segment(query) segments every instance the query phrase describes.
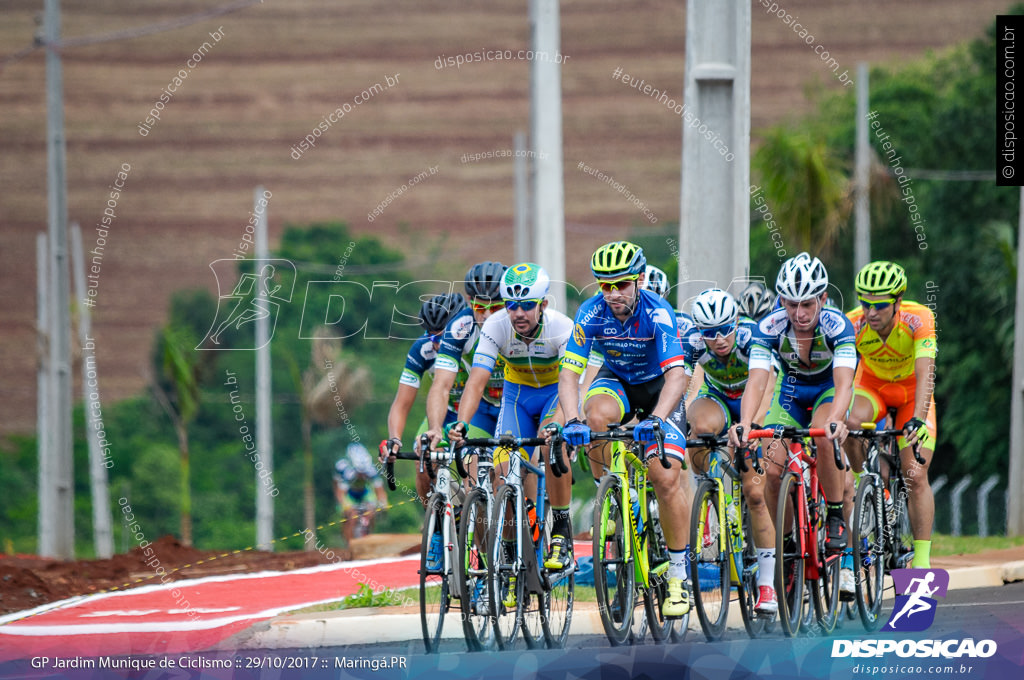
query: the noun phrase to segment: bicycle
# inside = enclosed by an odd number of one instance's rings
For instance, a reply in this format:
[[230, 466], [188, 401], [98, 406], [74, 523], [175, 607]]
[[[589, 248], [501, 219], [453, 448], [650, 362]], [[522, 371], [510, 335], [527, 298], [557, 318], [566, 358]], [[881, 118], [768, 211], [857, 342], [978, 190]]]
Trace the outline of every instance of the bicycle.
[[[913, 558], [913, 540], [907, 504], [908, 493], [906, 481], [903, 475], [897, 440], [904, 432], [899, 429], [878, 429], [876, 423], [862, 423], [862, 429], [850, 431], [849, 435], [867, 440], [867, 448], [864, 465], [856, 493], [852, 518], [851, 536], [855, 574], [855, 590], [861, 621], [867, 631], [875, 631], [882, 620], [880, 616], [884, 589], [884, 575], [895, 569], [906, 568]], [[883, 480], [880, 464], [884, 459], [889, 467], [888, 483]], [[916, 461], [922, 465], [926, 462], [915, 446], [913, 452]]]
[[[426, 653], [438, 652], [446, 614], [451, 607], [453, 597], [458, 599], [454, 565], [456, 533], [453, 502], [456, 495], [450, 465], [455, 455], [453, 449], [430, 451], [430, 437], [424, 434], [420, 440], [420, 450], [423, 454], [412, 452], [399, 452], [394, 455], [395, 459], [419, 461], [421, 471], [426, 470], [435, 483], [427, 499], [420, 554], [419, 589], [421, 626]], [[435, 535], [439, 533], [442, 546], [442, 559], [440, 565], [428, 565], [431, 544]], [[386, 465], [386, 478], [390, 490], [396, 490], [393, 459], [389, 458]], [[438, 466], [435, 472], [433, 464]]]
[[[591, 441], [612, 441], [610, 465], [600, 481], [594, 507], [593, 526], [594, 577], [600, 616], [606, 635], [613, 646], [643, 640], [645, 623], [656, 643], [681, 640], [687, 628], [688, 615], [676, 620], [662, 618], [661, 607], [667, 596], [668, 551], [657, 514], [657, 502], [653, 495], [643, 454], [643, 444], [632, 441], [633, 426], [612, 426], [607, 432], [591, 432]], [[670, 468], [664, 449], [663, 433], [656, 427], [655, 432], [659, 459], [663, 467]], [[639, 595], [642, 600], [644, 612], [639, 622], [634, 619]]]
[[[781, 477], [776, 518], [776, 554], [775, 587], [778, 594], [779, 618], [786, 636], [794, 637], [804, 622], [803, 590], [805, 579], [810, 589], [810, 599], [818, 624], [825, 633], [830, 633], [836, 625], [839, 596], [839, 575], [841, 554], [829, 555], [824, 549], [826, 534], [824, 509], [826, 498], [817, 473], [817, 448], [814, 437], [826, 437], [824, 428], [803, 429], [779, 426], [772, 428], [753, 430], [748, 435], [749, 439], [775, 437], [789, 440], [787, 459]], [[846, 470], [838, 442], [832, 441], [837, 468]]]
[[[748, 470], [744, 449], [736, 449], [731, 460], [722, 450], [729, 446], [728, 435], [701, 434], [685, 443], [687, 448], [703, 448], [708, 450], [707, 472], [698, 476], [698, 483], [691, 515], [690, 544], [693, 551], [690, 562], [691, 580], [694, 585], [694, 606], [707, 641], [721, 640], [726, 627], [731, 587], [735, 585], [744, 627], [751, 638], [756, 638], [764, 633], [768, 620], [756, 613], [758, 565], [756, 548], [753, 543], [749, 512], [741, 487], [741, 472]], [[753, 446], [751, 463], [757, 474], [763, 474], [759, 448]], [[729, 475], [730, 481], [726, 486], [725, 475]], [[714, 578], [709, 578], [707, 572], [714, 572]]]
[[[537, 466], [519, 454], [520, 447], [546, 445], [545, 438], [514, 438], [508, 435], [494, 439], [495, 445], [509, 452], [509, 470], [503, 486], [495, 492], [488, 565], [489, 599], [495, 639], [500, 650], [514, 649], [520, 630], [528, 648], [559, 648], [564, 646], [568, 636], [574, 602], [575, 562], [562, 570], [550, 570], [542, 565], [551, 539], [552, 513], [545, 494], [546, 466], [557, 476], [570, 473], [562, 457], [562, 440], [556, 426], [548, 426], [552, 435], [547, 464], [542, 457]], [[537, 499], [534, 508], [528, 508], [523, 483], [524, 470], [537, 476]], [[529, 516], [530, 509], [536, 512], [536, 520]]]

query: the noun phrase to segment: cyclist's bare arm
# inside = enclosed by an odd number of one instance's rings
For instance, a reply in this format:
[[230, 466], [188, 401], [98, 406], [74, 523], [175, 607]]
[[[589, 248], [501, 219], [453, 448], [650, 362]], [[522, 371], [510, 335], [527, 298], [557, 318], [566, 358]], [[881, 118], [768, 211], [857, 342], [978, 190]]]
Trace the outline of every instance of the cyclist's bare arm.
[[661, 390], [658, 401], [651, 414], [666, 420], [676, 409], [685, 392], [688, 378], [682, 366], [675, 366], [668, 369], [664, 374], [664, 384]]
[[449, 395], [457, 377], [457, 373], [444, 369], [435, 366], [433, 380], [427, 397], [426, 410], [429, 430], [433, 432], [441, 432], [448, 409]]
[[415, 401], [419, 389], [405, 384], [399, 384], [395, 397], [389, 410], [387, 421], [389, 439], [400, 439], [404, 431], [408, 415]]
[[[490, 369], [475, 365], [471, 370], [459, 406], [457, 420], [468, 424], [476, 414], [485, 389], [492, 373]], [[458, 435], [453, 432], [453, 438], [457, 439]]]
[[774, 368], [769, 373], [769, 378], [766, 382], [753, 422], [763, 424], [774, 395], [774, 387], [776, 380], [776, 374]]
[[702, 365], [698, 364], [694, 368], [692, 377], [690, 377], [686, 391], [686, 406], [690, 407], [697, 397], [699, 393], [700, 389], [704, 382], [704, 371]]
[[838, 439], [840, 443], [844, 442], [848, 430], [846, 423], [847, 412], [853, 396], [853, 384], [855, 372], [854, 368], [833, 366], [833, 378], [835, 389], [829, 423], [837, 423], [837, 430], [833, 433], [830, 428], [826, 428], [826, 434], [829, 439]]
[[[750, 368], [748, 375], [748, 380], [741, 399], [740, 416], [740, 421], [730, 429], [730, 443], [734, 446], [738, 446], [747, 440], [747, 434], [761, 404], [763, 393], [770, 384], [770, 371], [762, 368]], [[744, 430], [742, 441], [736, 437], [735, 431], [736, 425], [741, 425]]]
[[[935, 361], [933, 357], [920, 357], [915, 359], [914, 366], [916, 384], [915, 389], [915, 402], [914, 417], [923, 421], [927, 420], [928, 411], [931, 401], [934, 388], [934, 379]], [[908, 445], [912, 446], [918, 442], [918, 432], [912, 432], [906, 437]]]
[[564, 367], [559, 371], [558, 390], [559, 403], [567, 422], [575, 418], [579, 420], [580, 416], [578, 406], [580, 393], [579, 374], [572, 370]]

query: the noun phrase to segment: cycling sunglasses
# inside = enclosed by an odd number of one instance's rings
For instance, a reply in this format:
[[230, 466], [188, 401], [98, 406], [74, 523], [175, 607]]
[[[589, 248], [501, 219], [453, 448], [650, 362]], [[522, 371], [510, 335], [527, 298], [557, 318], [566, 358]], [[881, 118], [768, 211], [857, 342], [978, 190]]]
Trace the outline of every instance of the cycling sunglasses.
[[499, 309], [505, 304], [501, 301], [489, 303], [470, 302], [470, 305], [473, 311], [481, 313]]
[[633, 275], [610, 281], [598, 281], [601, 292], [610, 292], [614, 290], [620, 290], [627, 287], [638, 279], [640, 275]]
[[863, 297], [859, 297], [859, 302], [862, 307], [866, 309], [884, 310], [896, 302], [896, 298], [890, 298], [886, 300], [872, 301], [867, 300]]
[[507, 310], [512, 311], [520, 308], [527, 312], [531, 311], [541, 303], [541, 300], [508, 300], [503, 303]]
[[714, 340], [720, 337], [725, 338], [736, 330], [736, 323], [734, 322], [713, 327], [699, 329], [703, 338], [707, 340]]

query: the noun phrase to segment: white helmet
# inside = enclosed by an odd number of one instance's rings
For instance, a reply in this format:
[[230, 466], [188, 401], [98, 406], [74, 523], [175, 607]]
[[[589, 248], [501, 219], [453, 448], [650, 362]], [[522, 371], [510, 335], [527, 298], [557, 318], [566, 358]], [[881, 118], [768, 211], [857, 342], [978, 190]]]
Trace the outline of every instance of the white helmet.
[[540, 265], [526, 262], [509, 267], [502, 277], [501, 294], [504, 300], [522, 301], [529, 300], [543, 300], [548, 294], [550, 282], [548, 274]]
[[645, 269], [645, 282], [643, 288], [652, 292], [666, 299], [670, 288], [667, 276], [664, 271], [652, 265], [647, 265]]
[[735, 299], [730, 293], [717, 288], [713, 288], [704, 291], [695, 298], [692, 307], [692, 316], [696, 326], [706, 328], [712, 328], [736, 322], [739, 311]]
[[798, 255], [785, 261], [780, 269], [775, 286], [777, 294], [781, 297], [794, 302], [799, 302], [816, 298], [826, 291], [828, 284], [828, 277], [825, 267], [818, 258], [812, 258], [807, 252], [803, 252]]
[[775, 294], [767, 288], [765, 284], [759, 281], [754, 281], [747, 285], [740, 293], [737, 300], [741, 312], [752, 319], [759, 320], [772, 310], [775, 300]]
[[374, 465], [368, 450], [360, 442], [354, 441], [348, 444], [346, 451], [346, 455], [356, 472], [365, 475], [372, 475], [377, 471]]

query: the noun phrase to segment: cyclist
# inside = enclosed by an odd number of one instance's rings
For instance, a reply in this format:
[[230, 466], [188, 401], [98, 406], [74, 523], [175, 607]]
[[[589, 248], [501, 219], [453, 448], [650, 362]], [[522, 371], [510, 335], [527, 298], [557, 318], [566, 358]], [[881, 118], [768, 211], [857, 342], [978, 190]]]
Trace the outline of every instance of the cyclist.
[[[828, 437], [817, 440], [818, 451], [829, 451], [833, 438], [842, 443], [846, 436], [846, 413], [852, 398], [853, 379], [857, 361], [852, 324], [841, 312], [827, 305], [828, 273], [820, 260], [804, 252], [785, 261], [780, 269], [775, 286], [782, 307], [759, 321], [752, 341], [747, 388], [741, 400], [739, 425], [743, 427], [742, 443], [746, 442], [763, 389], [769, 380], [772, 353], [776, 354], [782, 367], [766, 419], [765, 426], [782, 425], [825, 428]], [[759, 564], [757, 612], [768, 614], [778, 612], [777, 596], [771, 582], [775, 567], [775, 529], [770, 509], [776, 507], [780, 481], [779, 471], [785, 467], [787, 447], [782, 440], [772, 439], [765, 452], [766, 484], [751, 484], [747, 494]], [[848, 545], [843, 499], [849, 473], [838, 469], [831, 455], [818, 457], [818, 474], [827, 500], [827, 530], [826, 551], [830, 554], [841, 554]], [[734, 425], [729, 434], [733, 446], [742, 444]]]
[[351, 544], [354, 534], [355, 525], [354, 520], [364, 512], [371, 512], [364, 507], [370, 505], [368, 496], [372, 486], [376, 498], [372, 510], [378, 510], [387, 506], [387, 499], [382, 477], [374, 464], [368, 451], [360, 442], [354, 441], [348, 444], [345, 455], [336, 462], [334, 472], [334, 492], [343, 519], [342, 532], [347, 544]]
[[737, 303], [742, 314], [756, 321], [760, 321], [765, 316], [773, 310], [776, 302], [774, 294], [760, 281], [753, 281], [742, 290], [737, 298]]
[[[897, 408], [894, 426], [903, 428], [905, 435], [897, 441], [908, 487], [908, 510], [914, 541], [913, 568], [929, 568], [932, 526], [934, 517], [934, 500], [927, 474], [936, 439], [935, 405], [933, 396], [935, 361], [937, 350], [934, 317], [930, 309], [918, 303], [903, 299], [907, 286], [905, 270], [895, 262], [875, 261], [861, 269], [854, 282], [860, 306], [847, 314], [856, 332], [856, 346], [862, 361], [856, 376], [854, 399], [848, 425], [858, 429], [863, 422], [876, 422], [885, 417], [888, 408]], [[856, 468], [861, 466], [864, 453], [863, 443], [851, 440], [846, 447]], [[911, 449], [916, 445], [925, 462], [922, 466], [916, 462]]]
[[[642, 249], [633, 243], [618, 241], [601, 246], [592, 256], [591, 267], [602, 293], [585, 301], [577, 312], [573, 333], [562, 361], [559, 379], [559, 399], [568, 421], [564, 428], [565, 441], [572, 447], [590, 444], [590, 431], [606, 431], [610, 424], [627, 422], [635, 415], [642, 420], [634, 429], [635, 440], [650, 444], [645, 448], [648, 458], [656, 452], [653, 430], [656, 422], [665, 434], [665, 449], [672, 466], [666, 470], [659, 464], [649, 465], [649, 474], [656, 493], [670, 558], [667, 598], [661, 613], [667, 617], [681, 617], [689, 611], [687, 538], [693, 490], [691, 476], [682, 472], [684, 450], [682, 399], [686, 383], [685, 364], [674, 311], [666, 300], [644, 289], [646, 261]], [[579, 421], [579, 374], [585, 370], [589, 351], [596, 345], [606, 360], [583, 400], [584, 423]], [[611, 460], [605, 441], [588, 452], [595, 482]]]
[[[452, 440], [460, 440], [466, 432], [466, 423], [474, 416], [477, 395], [482, 391], [499, 359], [505, 362], [503, 397], [496, 432], [509, 433], [516, 437], [535, 437], [540, 429], [553, 422], [563, 424], [564, 418], [558, 404], [558, 366], [572, 331], [572, 321], [562, 313], [548, 308], [549, 276], [543, 268], [533, 263], [521, 263], [509, 268], [503, 276], [501, 292], [506, 307], [484, 322], [464, 398], [459, 410], [458, 421], [448, 430]], [[551, 551], [544, 565], [550, 569], [562, 569], [572, 564], [572, 555], [569, 515], [571, 476], [549, 477], [547, 486], [553, 515]], [[506, 451], [505, 458], [495, 455], [496, 487], [501, 485], [509, 465]], [[536, 497], [536, 477], [530, 476], [524, 479], [525, 493], [532, 502]], [[504, 600], [505, 607], [515, 607], [515, 590], [510, 586]], [[524, 452], [535, 462], [538, 457], [534, 450]]]

